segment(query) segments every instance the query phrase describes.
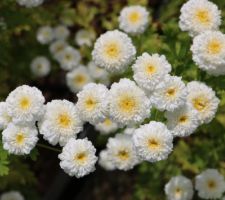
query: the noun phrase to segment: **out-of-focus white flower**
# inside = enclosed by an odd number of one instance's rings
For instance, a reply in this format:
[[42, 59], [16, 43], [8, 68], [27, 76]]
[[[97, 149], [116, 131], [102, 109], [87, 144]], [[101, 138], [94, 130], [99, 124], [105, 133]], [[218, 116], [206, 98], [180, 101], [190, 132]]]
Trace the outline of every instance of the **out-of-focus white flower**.
[[193, 109], [197, 111], [197, 115], [200, 121], [200, 123], [209, 123], [214, 117], [218, 107], [219, 101], [219, 100], [216, 96], [214, 91], [209, 87], [203, 83], [196, 81], [192, 81], [187, 84], [188, 94], [187, 98], [187, 102], [191, 107]]
[[102, 150], [99, 155], [99, 160], [98, 162], [100, 166], [106, 170], [110, 171], [115, 169], [115, 167], [110, 158], [108, 152], [108, 150]]
[[95, 129], [101, 133], [101, 134], [105, 135], [115, 132], [118, 128], [118, 127], [117, 123], [113, 122], [110, 118], [105, 118], [105, 120], [104, 121], [99, 123], [95, 125]]
[[35, 146], [38, 140], [38, 136], [37, 138], [38, 132], [36, 128], [37, 127], [31, 126], [33, 127], [28, 127], [18, 126], [11, 123], [12, 124], [9, 124], [7, 128], [2, 132], [2, 136], [3, 148], [8, 151], [8, 152], [13, 154], [20, 155], [29, 154], [30, 152]]
[[191, 50], [193, 54], [193, 59], [195, 62], [199, 67], [201, 69], [207, 72], [212, 75], [218, 76], [219, 75], [225, 75], [225, 34], [222, 33], [218, 31], [207, 31], [195, 37], [193, 41], [193, 46], [192, 44]]
[[45, 1], [43, 0], [16, 0], [19, 5], [24, 6], [28, 8], [35, 7], [40, 5]]
[[67, 85], [72, 92], [76, 93], [83, 89], [84, 86], [92, 81], [90, 74], [86, 67], [82, 66], [84, 65], [78, 65], [80, 66], [74, 69], [74, 70], [67, 73], [66, 76], [66, 81]]
[[36, 121], [40, 120], [44, 113], [45, 112], [44, 105], [45, 100], [43, 96], [41, 91], [35, 87], [31, 87], [26, 85], [23, 85], [18, 87], [9, 94], [6, 100], [7, 106], [7, 110], [8, 114], [12, 117], [12, 121], [17, 124], [26, 125], [34, 124]]
[[37, 40], [42, 44], [48, 44], [54, 39], [54, 35], [53, 30], [50, 26], [42, 26], [44, 27], [40, 27], [37, 32]]
[[80, 62], [81, 58], [80, 52], [74, 48], [69, 46], [67, 47], [58, 54], [58, 60], [62, 69], [67, 70], [71, 70], [78, 66]]
[[124, 33], [117, 30], [113, 30], [115, 31], [108, 31], [100, 36], [96, 41], [94, 46], [94, 50], [92, 51], [92, 55], [93, 59], [97, 66], [102, 67], [106, 69], [110, 72], [123, 72], [134, 59], [136, 52], [136, 50], [130, 38]]
[[113, 138], [109, 138], [107, 145], [107, 149], [109, 158], [112, 162], [115, 167], [121, 170], [125, 170], [126, 171], [133, 168], [135, 165], [139, 163], [139, 160], [137, 156], [136, 151], [133, 145], [131, 138], [131, 136], [123, 134], [118, 134]]
[[49, 74], [51, 68], [49, 60], [45, 57], [43, 56], [40, 56], [36, 57], [36, 58], [32, 60], [31, 65], [31, 70], [34, 75], [38, 77], [43, 77]]
[[93, 124], [95, 124], [103, 121], [108, 113], [108, 90], [105, 86], [101, 84], [90, 83], [86, 85], [85, 85], [82, 91], [80, 91], [77, 95], [78, 99], [77, 104], [78, 110], [81, 117], [84, 121], [87, 121]]
[[67, 46], [68, 48], [68, 44], [63, 40], [57, 40], [52, 43], [51, 44], [49, 48], [50, 51], [54, 58], [57, 60], [59, 59], [59, 53], [61, 53]]
[[177, 109], [172, 112], [167, 111], [165, 114], [165, 116], [167, 119], [167, 126], [174, 136], [183, 137], [189, 136], [191, 134], [195, 131], [199, 124], [199, 121], [197, 116], [197, 112], [187, 105], [186, 105]]
[[172, 111], [176, 109], [185, 104], [187, 95], [187, 91], [186, 87], [184, 83], [181, 79], [181, 77], [166, 75], [166, 76], [162, 82], [156, 87], [151, 97], [151, 101], [156, 108], [162, 111], [165, 110]]
[[128, 125], [128, 127], [124, 129], [123, 133], [129, 135], [133, 135], [136, 129], [136, 127], [135, 126], [131, 127], [133, 126], [129, 127]]
[[95, 36], [93, 32], [82, 29], [78, 31], [75, 36], [75, 40], [76, 44], [80, 45], [78, 46], [83, 46], [85, 45], [89, 47], [91, 46], [93, 41], [95, 38]]
[[11, 191], [3, 193], [0, 197], [0, 200], [25, 200], [23, 196], [20, 192], [16, 191]]
[[149, 12], [145, 9], [147, 8], [138, 5], [134, 6], [130, 6], [123, 8], [121, 12], [120, 11], [119, 22], [119, 28], [126, 32], [134, 35], [142, 33], [145, 31], [148, 25], [149, 21]]
[[78, 133], [83, 130], [83, 123], [79, 116], [78, 111], [77, 113], [77, 108], [73, 103], [66, 100], [54, 100], [46, 104], [46, 112], [42, 120], [39, 124], [40, 134], [43, 134], [44, 137], [50, 144], [55, 145], [58, 143], [62, 146], [66, 144], [66, 143], [69, 139], [74, 137], [75, 138]]
[[137, 153], [142, 159], [150, 162], [154, 162], [167, 159], [168, 156], [171, 152], [173, 148], [173, 137], [171, 133], [163, 123], [159, 122], [152, 121], [148, 124], [142, 125], [140, 128], [136, 129], [133, 135], [133, 141], [137, 151]]
[[218, 199], [222, 197], [222, 195], [225, 191], [225, 181], [223, 176], [215, 169], [208, 169], [204, 171], [201, 174], [197, 175], [195, 180], [196, 182], [195, 187], [198, 192], [198, 196], [201, 198], [206, 199]]
[[109, 75], [107, 71], [106, 70], [102, 68], [97, 66], [93, 61], [92, 61], [88, 63], [88, 68], [91, 75], [94, 79], [98, 80], [102, 80], [107, 79]]
[[143, 91], [132, 81], [124, 78], [125, 79], [119, 79], [121, 80], [117, 83], [113, 83], [110, 90], [109, 95], [109, 113], [113, 121], [123, 125], [128, 125], [140, 123], [146, 118], [150, 116], [150, 111], [151, 107], [149, 99], [147, 97]]
[[167, 58], [163, 55], [155, 54], [150, 55], [147, 53], [143, 53], [142, 55], [138, 57], [135, 63], [132, 67], [132, 68], [134, 72], [134, 79], [140, 87], [141, 87], [149, 91], [150, 91], [154, 90], [157, 85], [164, 79], [165, 75], [169, 73], [171, 70], [171, 66], [166, 59]]
[[87, 140], [87, 138], [83, 139], [79, 139], [75, 140], [75, 139], [71, 138], [63, 148], [62, 152], [59, 156], [60, 161], [61, 159], [60, 166], [65, 172], [71, 176], [75, 176], [78, 178], [82, 177], [94, 171], [95, 169], [95, 164], [97, 160], [97, 157], [95, 156], [96, 150], [95, 148], [90, 141]]
[[179, 25], [182, 31], [188, 31], [191, 36], [194, 36], [207, 30], [217, 30], [221, 23], [221, 12], [215, 4], [207, 0], [189, 0], [183, 6], [182, 5], [180, 18]]
[[63, 25], [58, 25], [58, 26], [54, 28], [54, 35], [55, 39], [60, 40], [65, 40], [69, 37], [70, 33], [69, 29], [65, 26]]
[[0, 130], [1, 130], [5, 129], [12, 120], [12, 119], [9, 115], [7, 110], [7, 106], [6, 102], [0, 102]]
[[177, 176], [172, 178], [171, 178], [169, 182], [165, 185], [165, 191], [168, 200], [191, 200], [193, 196], [194, 193], [193, 188], [192, 182], [187, 178], [183, 176]]

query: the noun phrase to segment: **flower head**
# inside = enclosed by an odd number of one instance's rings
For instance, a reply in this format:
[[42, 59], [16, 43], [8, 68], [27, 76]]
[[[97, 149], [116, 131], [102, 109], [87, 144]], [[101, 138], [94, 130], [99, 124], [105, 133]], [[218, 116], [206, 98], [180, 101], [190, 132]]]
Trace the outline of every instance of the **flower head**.
[[36, 7], [42, 4], [44, 0], [16, 0], [19, 5], [27, 7], [27, 8]]
[[63, 40], [57, 40], [52, 43], [51, 44], [49, 48], [50, 51], [53, 56], [56, 60], [59, 60], [59, 56], [62, 51], [67, 47], [68, 47], [68, 44]]
[[95, 38], [95, 36], [93, 32], [82, 29], [78, 31], [75, 36], [75, 41], [79, 46], [83, 46], [85, 45], [89, 47], [93, 44], [92, 43]]
[[21, 193], [17, 191], [11, 191], [3, 193], [0, 197], [0, 200], [25, 200]]
[[106, 170], [110, 171], [115, 169], [115, 167], [111, 160], [109, 156], [108, 150], [102, 150], [99, 155], [99, 160], [98, 162], [100, 166]]
[[53, 30], [50, 26], [42, 26], [44, 27], [40, 27], [37, 32], [37, 40], [42, 44], [48, 44], [54, 39], [54, 35]]
[[49, 74], [51, 68], [49, 60], [45, 57], [43, 56], [39, 56], [32, 60], [31, 67], [30, 65], [31, 69], [31, 70], [34, 75], [38, 77], [43, 77]]
[[95, 129], [100, 132], [100, 133], [105, 135], [115, 132], [118, 128], [118, 127], [117, 123], [113, 122], [110, 118], [105, 118], [104, 121], [99, 123], [95, 125]]
[[64, 40], [68, 38], [70, 34], [70, 33], [67, 27], [63, 25], [58, 25], [58, 26], [54, 28], [54, 35], [55, 39], [60, 40]]
[[7, 106], [6, 102], [0, 102], [0, 130], [5, 129], [7, 127], [10, 122], [11, 124], [12, 119], [9, 115], [7, 110]]

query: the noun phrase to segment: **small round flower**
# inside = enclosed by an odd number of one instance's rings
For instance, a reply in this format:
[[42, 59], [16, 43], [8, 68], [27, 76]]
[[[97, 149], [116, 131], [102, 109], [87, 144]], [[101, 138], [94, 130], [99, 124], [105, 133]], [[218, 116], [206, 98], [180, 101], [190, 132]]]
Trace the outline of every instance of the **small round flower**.
[[32, 124], [33, 125], [36, 121], [40, 120], [44, 113], [44, 104], [45, 100], [43, 96], [41, 91], [35, 87], [31, 87], [27, 85], [23, 85], [18, 87], [9, 94], [6, 100], [7, 106], [7, 110], [8, 114], [12, 117], [12, 121], [17, 124], [26, 125]]
[[129, 135], [133, 135], [136, 129], [136, 127], [134, 126], [129, 126], [125, 128], [123, 132], [125, 134]]
[[88, 69], [92, 77], [97, 80], [102, 80], [107, 79], [109, 75], [107, 71], [106, 70], [102, 68], [97, 66], [93, 61], [92, 61], [88, 63]]
[[216, 76], [221, 75], [225, 75], [225, 34], [222, 33], [218, 31], [207, 31], [195, 37], [193, 41], [193, 46], [192, 44], [191, 50], [193, 54], [193, 59], [195, 63], [199, 66], [199, 68], [207, 72], [212, 75]]
[[31, 65], [31, 70], [34, 75], [38, 77], [43, 77], [48, 75], [50, 71], [51, 68], [49, 60], [45, 57], [43, 56], [40, 56], [36, 57], [36, 58], [32, 60]]
[[166, 75], [163, 81], [157, 85], [151, 97], [151, 101], [156, 108], [162, 111], [164, 110], [173, 111], [181, 106], [183, 106], [185, 104], [187, 95], [187, 90], [185, 84], [181, 79], [181, 77]]
[[191, 134], [196, 130], [199, 124], [199, 121], [197, 116], [197, 112], [187, 105], [186, 105], [177, 109], [172, 112], [167, 111], [165, 114], [165, 116], [167, 119], [167, 126], [174, 136], [183, 137], [189, 136]]
[[78, 31], [75, 36], [75, 40], [76, 44], [80, 45], [78, 46], [83, 46], [85, 45], [89, 47], [91, 46], [93, 41], [95, 38], [95, 36], [93, 32], [82, 29]]
[[200, 123], [209, 123], [214, 117], [218, 107], [219, 101], [219, 100], [216, 96], [214, 91], [209, 87], [203, 83], [196, 81], [192, 81], [187, 84], [188, 95], [187, 98], [187, 102], [191, 107], [193, 109], [197, 111], [197, 115], [200, 121]]
[[100, 36], [96, 41], [94, 46], [94, 50], [92, 51], [92, 55], [93, 59], [97, 66], [107, 69], [110, 72], [123, 72], [134, 59], [136, 52], [136, 50], [130, 38], [124, 33], [117, 30], [113, 30], [115, 31], [108, 31]]
[[49, 44], [54, 38], [53, 29], [49, 26], [42, 26], [44, 27], [40, 27], [37, 32], [37, 40], [42, 44]]
[[133, 35], [136, 35], [144, 32], [146, 29], [149, 23], [149, 12], [145, 9], [147, 8], [137, 5], [135, 6], [130, 6], [123, 8], [121, 12], [120, 11], [119, 22], [119, 27], [124, 31]]
[[77, 113], [77, 108], [73, 103], [66, 100], [54, 100], [46, 104], [46, 112], [42, 120], [39, 124], [40, 134], [42, 134], [44, 137], [50, 144], [55, 145], [58, 143], [62, 146], [65, 145], [67, 141], [71, 138], [76, 137], [76, 136], [79, 132], [83, 130], [83, 123], [79, 116], [78, 111]]
[[29, 127], [30, 126], [23, 127], [25, 126], [21, 126], [15, 125], [11, 123], [12, 124], [9, 124], [7, 128], [2, 132], [2, 136], [3, 148], [12, 154], [19, 155], [29, 154], [30, 152], [35, 146], [38, 140], [38, 132], [35, 126]]
[[0, 130], [6, 129], [5, 128], [9, 125], [7, 124], [11, 123], [12, 119], [9, 115], [7, 110], [7, 106], [6, 102], [0, 102]]
[[58, 25], [58, 26], [54, 28], [54, 35], [55, 39], [60, 40], [64, 40], [68, 38], [70, 34], [70, 32], [66, 26], [62, 25]]
[[163, 123], [159, 122], [152, 121], [148, 124], [142, 125], [140, 128], [136, 129], [133, 135], [133, 140], [135, 148], [136, 146], [137, 153], [142, 159], [150, 162], [154, 162], [167, 159], [168, 155], [172, 152], [173, 144], [173, 137], [171, 133]]
[[150, 111], [151, 107], [149, 99], [148, 99], [143, 90], [142, 90], [132, 81], [128, 79], [119, 79], [121, 80], [117, 83], [113, 83], [109, 92], [109, 112], [112, 119], [114, 121], [120, 124], [125, 125], [135, 124], [140, 123], [146, 118], [150, 116]]
[[72, 71], [68, 72], [66, 75], [66, 81], [67, 85], [72, 92], [76, 93], [83, 89], [84, 86], [89, 83], [93, 81], [92, 80], [90, 76], [90, 74], [86, 67], [82, 66], [84, 65], [79, 65], [79, 67], [78, 67]]
[[132, 68], [134, 72], [134, 79], [140, 87], [141, 87], [149, 91], [150, 91], [154, 90], [157, 85], [164, 79], [165, 75], [171, 72], [171, 66], [164, 55], [154, 54], [150, 55], [147, 53], [143, 53], [142, 55], [138, 57], [135, 63], [132, 67]]
[[81, 58], [80, 52], [74, 48], [69, 46], [67, 47], [58, 54], [58, 60], [62, 69], [67, 70], [71, 70], [79, 65]]
[[193, 198], [193, 194], [194, 194], [192, 182], [187, 178], [183, 176], [177, 176], [172, 178], [171, 178], [169, 182], [165, 185], [165, 191], [168, 200], [190, 200]]
[[51, 44], [49, 48], [50, 51], [54, 58], [57, 60], [59, 59], [58, 56], [59, 58], [59, 53], [61, 53], [67, 46], [68, 48], [68, 45], [65, 41], [61, 40], [57, 40], [52, 43]]
[[11, 191], [3, 193], [0, 197], [0, 200], [25, 200], [21, 193], [17, 191]]
[[105, 118], [104, 121], [99, 123], [95, 125], [95, 129], [101, 133], [101, 134], [105, 135], [115, 132], [118, 128], [118, 127], [117, 123], [113, 122], [110, 118]]
[[200, 174], [196, 176], [195, 181], [195, 187], [198, 192], [198, 196], [201, 198], [206, 199], [218, 199], [222, 197], [222, 195], [225, 191], [225, 181], [223, 176], [215, 169], [207, 169]]
[[99, 160], [98, 162], [100, 166], [106, 170], [110, 171], [115, 169], [115, 167], [110, 158], [108, 152], [108, 150], [102, 150], [99, 155]]
[[16, 0], [19, 5], [27, 7], [27, 8], [36, 7], [42, 4], [44, 0]]
[[60, 162], [60, 166], [65, 172], [71, 176], [74, 176], [78, 178], [82, 177], [94, 171], [95, 169], [95, 164], [97, 160], [97, 157], [95, 156], [96, 150], [95, 148], [90, 141], [87, 140], [87, 138], [83, 139], [79, 139], [75, 140], [74, 138], [71, 138], [63, 148], [62, 153], [58, 156], [61, 161]]
[[183, 6], [182, 5], [180, 18], [179, 25], [182, 31], [188, 31], [190, 35], [190, 36], [194, 36], [205, 31], [210, 30], [217, 30], [221, 23], [221, 12], [215, 4], [207, 0], [197, 0], [199, 1], [193, 0], [189, 0]]
[[136, 154], [136, 151], [133, 145], [132, 141], [131, 136], [123, 134], [118, 134], [113, 138], [109, 138], [107, 145], [108, 156], [115, 167], [116, 168], [126, 171], [131, 169], [140, 162]]
[[77, 95], [78, 98], [77, 105], [79, 113], [82, 119], [91, 123], [94, 124], [101, 122], [105, 119], [108, 112], [108, 90], [105, 86], [101, 84], [90, 83], [86, 85], [85, 85], [82, 91], [80, 91]]

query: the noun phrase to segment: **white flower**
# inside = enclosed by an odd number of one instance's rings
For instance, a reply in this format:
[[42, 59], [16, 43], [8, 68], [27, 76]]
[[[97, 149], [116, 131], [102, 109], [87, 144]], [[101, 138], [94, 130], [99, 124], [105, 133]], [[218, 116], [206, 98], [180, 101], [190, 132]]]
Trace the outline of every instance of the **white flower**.
[[134, 131], [135, 133], [136, 127], [134, 126], [128, 126], [128, 127], [124, 129], [123, 133], [129, 135], [133, 135]]
[[121, 12], [120, 11], [119, 22], [119, 28], [126, 32], [134, 35], [142, 33], [145, 31], [149, 23], [149, 12], [145, 9], [147, 8], [137, 5], [135, 6], [130, 6], [123, 8]]
[[187, 105], [186, 105], [177, 109], [172, 112], [167, 111], [165, 114], [165, 116], [167, 119], [167, 126], [170, 131], [171, 129], [171, 131], [174, 136], [183, 137], [189, 136], [191, 134], [195, 131], [199, 124], [199, 121], [197, 116], [197, 112]]
[[79, 46], [83, 46], [85, 45], [89, 47], [93, 44], [92, 43], [95, 38], [95, 36], [93, 32], [82, 29], [78, 31], [75, 36], [75, 41]]
[[39, 56], [34, 59], [33, 59], [30, 68], [31, 66], [31, 70], [34, 75], [38, 77], [43, 77], [49, 74], [51, 68], [49, 60], [45, 57], [43, 56]]
[[34, 7], [38, 6], [42, 4], [44, 0], [16, 0], [19, 5], [24, 6], [28, 8]]
[[76, 93], [83, 89], [84, 86], [89, 83], [93, 81], [92, 80], [90, 76], [90, 74], [86, 67], [82, 66], [84, 65], [78, 65], [80, 66], [74, 69], [74, 70], [67, 73], [66, 76], [66, 81], [67, 85], [72, 92]]
[[121, 80], [117, 83], [113, 83], [110, 90], [109, 95], [109, 112], [112, 119], [114, 121], [120, 124], [125, 125], [135, 124], [140, 123], [146, 118], [150, 116], [150, 111], [151, 107], [149, 99], [147, 97], [143, 91], [132, 81], [128, 79], [119, 79]]
[[54, 28], [54, 35], [55, 39], [60, 40], [64, 40], [68, 38], [70, 34], [70, 33], [67, 27], [63, 25], [58, 25], [58, 26]]
[[54, 38], [53, 29], [49, 26], [42, 26], [44, 27], [40, 27], [37, 32], [37, 40], [42, 44], [49, 44]]
[[36, 121], [40, 120], [44, 113], [44, 104], [45, 100], [43, 96], [41, 91], [35, 87], [31, 87], [26, 85], [23, 85], [18, 87], [9, 94], [6, 100], [7, 106], [7, 110], [10, 117], [11, 115], [13, 123], [24, 125], [30, 124], [34, 124]]
[[151, 101], [156, 108], [162, 111], [165, 110], [172, 111], [179, 107], [184, 105], [186, 101], [187, 94], [187, 90], [185, 85], [183, 81], [182, 82], [181, 77], [166, 75], [165, 79], [160, 83], [158, 84], [153, 93], [151, 97]]
[[1, 130], [5, 129], [12, 120], [12, 119], [9, 115], [7, 110], [7, 106], [6, 102], [0, 102], [0, 130]]
[[188, 93], [187, 100], [188, 104], [192, 107], [191, 108], [197, 111], [197, 115], [200, 121], [200, 123], [209, 123], [214, 117], [218, 107], [219, 101], [219, 100], [216, 96], [214, 91], [209, 87], [203, 83], [196, 81], [192, 81], [187, 84]]
[[187, 178], [183, 176], [177, 176], [172, 178], [171, 178], [169, 182], [165, 185], [165, 191], [168, 200], [191, 200], [193, 196], [194, 193], [193, 188], [192, 182]]
[[191, 50], [193, 54], [193, 59], [195, 63], [199, 66], [199, 68], [211, 74], [216, 76], [221, 75], [225, 75], [225, 34], [222, 33], [218, 31], [207, 31], [195, 37], [193, 41], [193, 46], [192, 44]]
[[130, 38], [124, 33], [117, 30], [113, 30], [115, 31], [108, 31], [100, 36], [96, 41], [94, 46], [94, 50], [92, 51], [92, 55], [93, 59], [97, 66], [102, 67], [106, 69], [110, 72], [123, 72], [134, 59], [136, 52], [136, 50]]
[[43, 134], [44, 137], [50, 144], [55, 145], [58, 143], [62, 146], [66, 144], [66, 143], [70, 138], [75, 137], [79, 132], [83, 130], [83, 123], [81, 120], [77, 111], [77, 108], [73, 103], [66, 100], [54, 100], [46, 104], [46, 112], [42, 120], [39, 125], [40, 129], [40, 134]]
[[108, 112], [108, 90], [105, 86], [101, 84], [90, 83], [86, 85], [85, 85], [82, 91], [80, 91], [77, 95], [78, 98], [77, 105], [81, 118], [85, 121], [87, 121], [93, 124], [95, 124], [101, 122], [105, 119]]
[[57, 40], [52, 43], [51, 44], [49, 48], [50, 51], [54, 58], [57, 60], [59, 59], [58, 56], [59, 58], [59, 53], [63, 51], [67, 46], [68, 48], [68, 45], [65, 41], [61, 40]]
[[81, 58], [80, 52], [74, 48], [69, 46], [67, 47], [58, 54], [58, 58], [57, 58], [59, 62], [62, 69], [67, 70], [71, 70], [76, 67], [77, 67], [80, 62]]
[[110, 171], [115, 169], [115, 167], [110, 158], [108, 152], [108, 150], [102, 150], [99, 155], [99, 160], [98, 162], [100, 166], [106, 170]]
[[189, 0], [182, 6], [181, 11], [179, 25], [182, 31], [188, 31], [191, 36], [194, 36], [207, 30], [217, 30], [221, 23], [221, 12], [215, 4], [207, 0]]
[[97, 80], [103, 80], [107, 79], [109, 75], [107, 71], [106, 70], [102, 68], [97, 66], [93, 61], [92, 61], [88, 63], [88, 69], [92, 77]]
[[165, 75], [171, 72], [171, 66], [164, 55], [154, 54], [150, 55], [147, 53], [143, 53], [142, 55], [138, 57], [135, 63], [132, 67], [132, 68], [134, 72], [134, 79], [140, 87], [141, 87], [149, 91], [150, 91], [154, 90], [157, 85], [164, 79]]
[[27, 126], [27, 127], [15, 125], [11, 123], [12, 124], [9, 124], [7, 128], [2, 132], [2, 136], [3, 148], [8, 151], [8, 152], [13, 154], [20, 155], [29, 154], [30, 152], [35, 146], [38, 140], [38, 132], [35, 126], [30, 126], [32, 127]]
[[195, 186], [196, 190], [198, 191], [198, 195], [200, 198], [207, 199], [218, 199], [222, 197], [222, 195], [225, 191], [225, 181], [223, 176], [215, 169], [208, 169], [204, 171], [201, 174], [197, 175], [195, 181], [196, 181]]
[[125, 170], [126, 171], [132, 169], [135, 165], [139, 163], [139, 160], [136, 154], [136, 151], [133, 145], [131, 138], [131, 136], [123, 134], [118, 134], [113, 138], [109, 138], [107, 145], [108, 156], [111, 161], [115, 167], [121, 170]]
[[101, 133], [101, 134], [105, 135], [115, 132], [118, 128], [118, 127], [117, 123], [113, 122], [110, 118], [105, 118], [105, 120], [104, 121], [99, 123], [95, 125], [95, 129]]
[[0, 200], [25, 200], [21, 193], [17, 191], [11, 191], [3, 193], [0, 197]]
[[154, 162], [167, 159], [168, 155], [171, 153], [173, 146], [173, 137], [171, 133], [166, 127], [163, 123], [159, 122], [152, 121], [148, 124], [142, 125], [140, 128], [136, 129], [133, 135], [133, 141], [137, 151], [137, 153], [142, 159], [150, 162]]
[[71, 138], [68, 142], [63, 148], [62, 153], [58, 156], [61, 161], [60, 166], [65, 172], [71, 176], [75, 176], [78, 178], [82, 177], [94, 171], [95, 169], [95, 164], [97, 160], [97, 157], [95, 156], [96, 150], [95, 148], [90, 141], [86, 140], [88, 138], [75, 140], [76, 139]]

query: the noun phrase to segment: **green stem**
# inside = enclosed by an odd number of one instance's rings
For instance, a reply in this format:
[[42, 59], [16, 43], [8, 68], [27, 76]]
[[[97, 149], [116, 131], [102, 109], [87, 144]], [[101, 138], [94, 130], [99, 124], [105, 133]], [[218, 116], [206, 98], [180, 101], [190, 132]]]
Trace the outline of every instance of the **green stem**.
[[37, 146], [43, 148], [53, 151], [61, 153], [61, 150], [53, 147], [51, 147], [47, 145], [38, 143]]

